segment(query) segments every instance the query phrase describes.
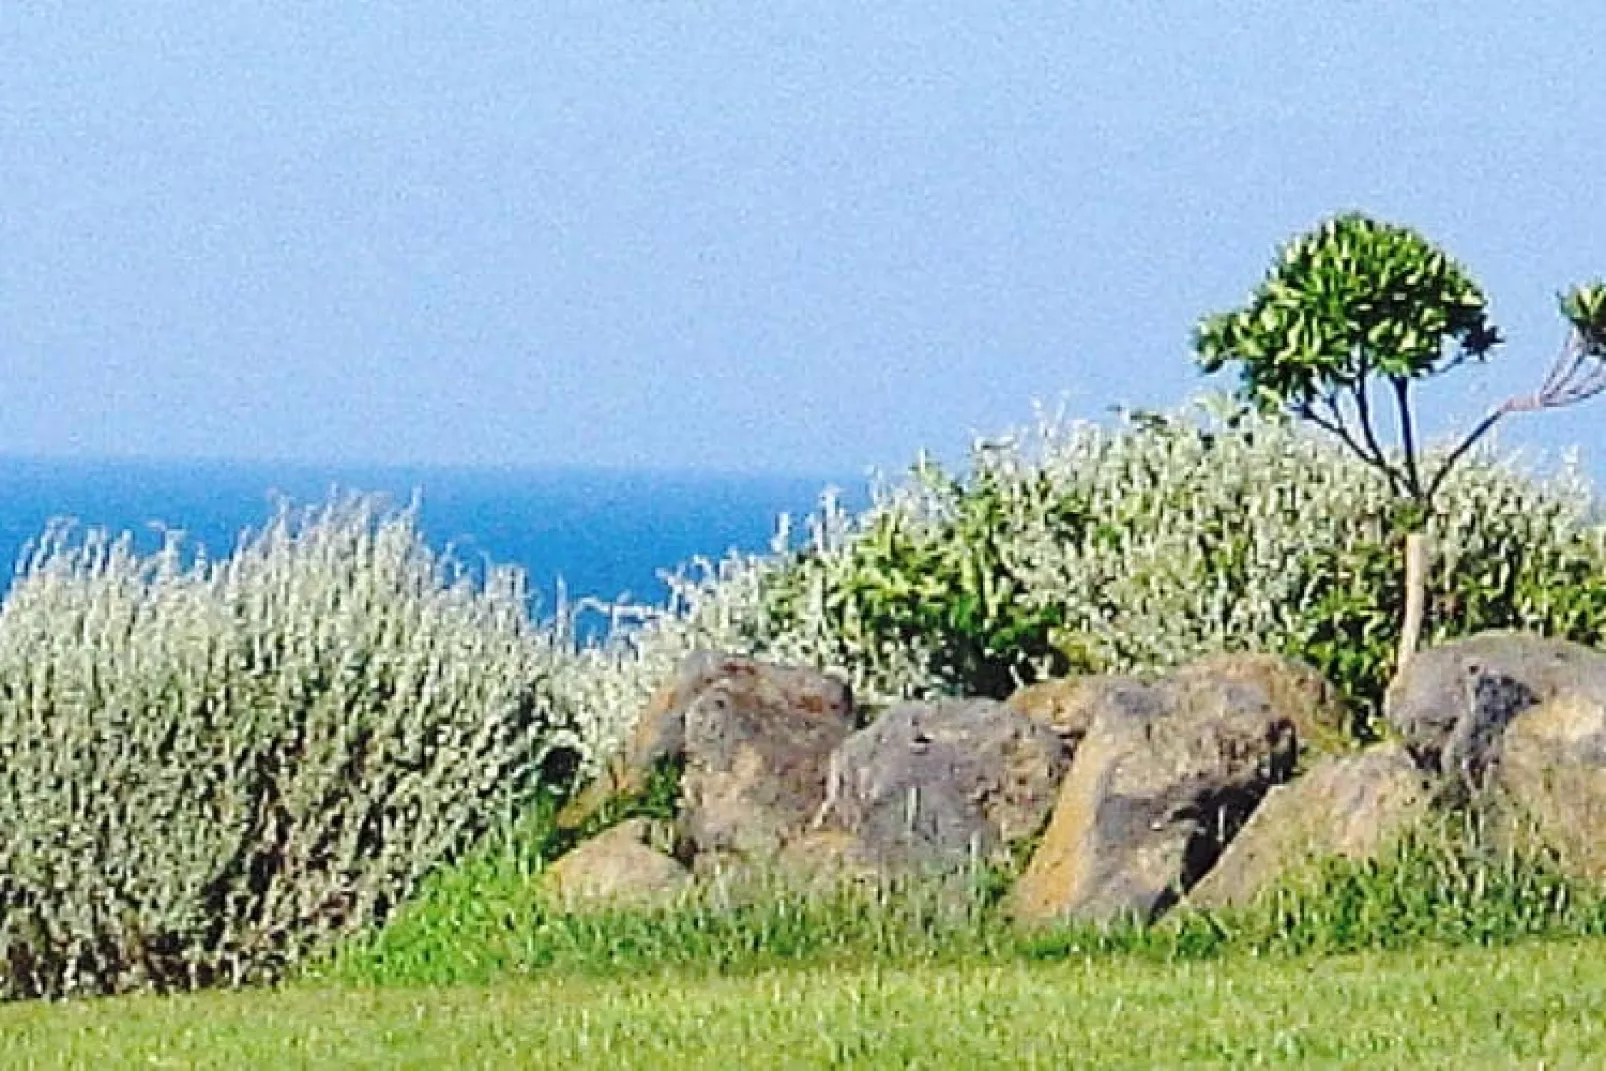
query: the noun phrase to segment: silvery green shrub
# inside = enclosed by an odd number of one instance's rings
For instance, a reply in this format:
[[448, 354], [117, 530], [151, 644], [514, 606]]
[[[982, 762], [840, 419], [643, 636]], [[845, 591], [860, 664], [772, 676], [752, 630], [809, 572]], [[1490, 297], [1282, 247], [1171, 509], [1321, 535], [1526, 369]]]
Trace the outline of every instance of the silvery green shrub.
[[550, 691], [560, 647], [530, 624], [521, 575], [495, 569], [479, 584], [421, 542], [411, 511], [390, 511], [367, 499], [341, 498], [300, 514], [287, 511], [225, 558], [195, 559], [175, 539], [153, 557], [136, 555], [127, 540], [53, 530], [22, 565], [0, 612], [0, 996], [13, 997], [177, 988], [268, 979], [318, 945], [383, 917], [421, 878], [534, 788], [543, 757], [555, 748], [582, 746], [585, 738]]
[[[1017, 435], [977, 445], [968, 472], [953, 478], [922, 464], [903, 483], [880, 487], [873, 508], [853, 518], [827, 505], [812, 521], [809, 541], [768, 559], [726, 562], [721, 575], [690, 585], [680, 616], [651, 626], [635, 640], [652, 659], [697, 642], [838, 668], [866, 698], [950, 692], [997, 694], [1044, 675], [1071, 672], [1157, 673], [1204, 654], [1225, 650], [1273, 650], [1305, 659], [1327, 674], [1352, 701], [1363, 734], [1391, 671], [1404, 583], [1399, 548], [1408, 527], [1385, 480], [1335, 444], [1282, 419], [1229, 408], [1219, 398], [1170, 414], [1135, 413], [1114, 427], [1046, 418]], [[1426, 631], [1430, 642], [1489, 628], [1521, 627], [1599, 644], [1606, 633], [1606, 539], [1587, 484], [1573, 467], [1542, 480], [1486, 447], [1445, 482], [1432, 531], [1440, 549]]]

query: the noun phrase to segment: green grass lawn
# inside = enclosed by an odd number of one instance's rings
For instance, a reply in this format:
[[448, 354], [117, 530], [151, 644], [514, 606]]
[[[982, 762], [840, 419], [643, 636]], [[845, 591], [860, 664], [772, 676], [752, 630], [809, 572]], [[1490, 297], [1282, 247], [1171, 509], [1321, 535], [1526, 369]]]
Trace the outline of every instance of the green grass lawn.
[[1338, 957], [1253, 958], [1241, 955], [1168, 965], [1131, 957], [1101, 957], [1052, 963], [902, 968], [799, 967], [727, 977], [670, 972], [611, 979], [556, 975], [487, 987], [377, 988], [299, 984], [280, 990], [0, 1006], [0, 1066], [431, 1067], [892, 1067], [1249, 1065], [1257, 1062], [1358, 1063], [1373, 1066], [1599, 1066], [1606, 1062], [1606, 943], [1598, 939], [1528, 942], [1496, 949], [1438, 948]]

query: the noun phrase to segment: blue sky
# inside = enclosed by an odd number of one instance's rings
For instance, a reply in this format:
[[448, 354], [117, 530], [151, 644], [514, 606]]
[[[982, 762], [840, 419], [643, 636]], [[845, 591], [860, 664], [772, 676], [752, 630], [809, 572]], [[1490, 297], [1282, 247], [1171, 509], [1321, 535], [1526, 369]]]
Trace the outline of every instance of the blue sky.
[[[1167, 407], [1214, 383], [1195, 373], [1187, 344], [1196, 318], [1242, 301], [1282, 240], [1333, 212], [1357, 208], [1418, 228], [1462, 260], [1485, 285], [1510, 342], [1487, 369], [1445, 378], [1423, 401], [1429, 428], [1469, 425], [1485, 405], [1536, 384], [1564, 337], [1553, 297], [1566, 284], [1606, 274], [1606, 82], [1600, 78], [1597, 21], [1564, 3], [741, 3], [591, 0], [573, 3], [389, 4], [4, 4], [0, 26], [0, 454], [641, 467], [841, 473], [904, 465], [921, 447], [951, 457], [971, 438], [1029, 421], [1034, 400], [1097, 419], [1113, 404]], [[1573, 411], [1510, 422], [1501, 441], [1550, 449], [1576, 442], [1598, 475], [1606, 398]]]

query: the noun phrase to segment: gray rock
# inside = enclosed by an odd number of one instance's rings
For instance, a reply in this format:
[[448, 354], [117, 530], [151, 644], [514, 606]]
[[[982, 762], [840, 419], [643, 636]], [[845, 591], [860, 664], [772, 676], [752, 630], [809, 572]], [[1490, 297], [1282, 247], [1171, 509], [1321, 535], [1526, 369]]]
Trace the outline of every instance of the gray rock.
[[681, 830], [695, 855], [698, 871], [726, 864], [767, 863], [812, 820], [824, 802], [830, 755], [857, 726], [848, 686], [812, 669], [768, 665], [743, 658], [722, 660], [719, 674], [685, 709], [682, 720], [684, 770], [681, 781]]
[[1047, 832], [1011, 897], [1010, 912], [1022, 921], [1047, 921], [1068, 917], [1103, 920], [1129, 914], [1152, 919], [1204, 875], [1270, 787], [1291, 777], [1298, 751], [1293, 712], [1277, 707], [1264, 689], [1249, 681], [1219, 680], [1197, 673], [1180, 674], [1154, 685], [1129, 684], [1107, 690], [1064, 780]]
[[1194, 677], [1249, 686], [1263, 692], [1274, 709], [1293, 722], [1301, 755], [1311, 757], [1345, 751], [1353, 747], [1352, 714], [1344, 705], [1336, 688], [1313, 667], [1299, 660], [1276, 654], [1253, 652], [1227, 652], [1204, 657], [1180, 667], [1173, 676], [1178, 680]]
[[1572, 642], [1517, 632], [1486, 632], [1417, 653], [1387, 690], [1384, 706], [1385, 719], [1398, 732], [1424, 769], [1449, 776], [1471, 793], [1482, 790], [1490, 767], [1498, 760], [1505, 728], [1523, 711], [1566, 691], [1606, 700], [1606, 653]]
[[1094, 674], [1044, 680], [1019, 689], [1005, 701], [1008, 707], [1049, 727], [1064, 740], [1073, 752], [1090, 727], [1094, 713], [1103, 702], [1107, 691], [1131, 687], [1140, 683], [1133, 678], [1111, 675]]
[[[690, 654], [682, 662], [674, 677], [656, 691], [644, 708], [622, 752], [607, 763], [604, 773], [559, 813], [560, 828], [577, 828], [613, 799], [641, 792], [656, 765], [665, 760], [688, 763], [688, 713], [712, 691], [719, 694], [701, 713], [697, 739], [701, 748], [717, 751], [728, 744], [717, 722], [727, 708], [738, 722], [752, 713], [759, 723], [774, 722], [778, 736], [795, 729], [807, 736], [811, 726], [845, 726], [844, 734], [859, 724], [848, 685], [808, 667], [779, 666], [744, 657], [703, 651]], [[726, 760], [710, 751], [696, 763], [701, 779]], [[823, 783], [823, 758], [818, 778]]]
[[975, 699], [901, 704], [886, 711], [872, 725], [848, 738], [832, 757], [826, 800], [813, 821], [814, 834], [789, 856], [790, 869], [797, 870], [823, 853], [862, 871], [870, 867], [887, 876], [934, 871], [953, 871], [968, 864], [1004, 861], [1013, 845], [1037, 833], [1046, 819], [1069, 760], [1068, 746], [1049, 727], [994, 700]]
[[663, 760], [684, 758], [685, 710], [720, 677], [741, 672], [754, 663], [747, 659], [698, 650], [684, 657], [673, 678], [661, 685], [648, 700], [621, 752], [609, 759], [601, 775], [563, 809], [557, 818], [560, 828], [577, 829], [612, 799], [641, 792], [655, 766]]
[[1573, 876], [1592, 882], [1606, 881], [1606, 704], [1600, 697], [1566, 691], [1519, 714], [1506, 730], [1501, 756], [1493, 776], [1506, 801], [1516, 804], [1522, 817], [1532, 822], [1542, 843], [1556, 851], [1564, 868]]

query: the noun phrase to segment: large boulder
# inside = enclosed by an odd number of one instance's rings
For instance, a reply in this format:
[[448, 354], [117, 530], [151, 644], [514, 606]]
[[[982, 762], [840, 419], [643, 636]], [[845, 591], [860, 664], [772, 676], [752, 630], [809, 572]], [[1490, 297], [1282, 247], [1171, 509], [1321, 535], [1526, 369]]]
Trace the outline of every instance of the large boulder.
[[1050, 824], [1026, 871], [1011, 894], [1011, 913], [1022, 921], [1048, 921], [1069, 917], [1103, 921], [1128, 914], [1152, 919], [1204, 875], [1268, 789], [1292, 775], [1298, 750], [1294, 713], [1277, 707], [1264, 689], [1248, 683], [1189, 672], [1150, 686], [1131, 682], [1106, 690], [1062, 785]]
[[576, 829], [594, 816], [609, 800], [641, 793], [659, 762], [683, 759], [685, 711], [711, 684], [725, 676], [746, 672], [756, 664], [751, 660], [708, 651], [695, 651], [683, 658], [674, 676], [660, 686], [648, 700], [621, 752], [609, 758], [601, 774], [569, 803], [558, 816], [559, 828]]
[[1541, 840], [1557, 852], [1564, 868], [1573, 875], [1594, 882], [1606, 881], [1606, 703], [1598, 696], [1574, 692], [1564, 692], [1517, 715], [1506, 730], [1500, 758], [1493, 776], [1506, 799], [1518, 805], [1521, 815], [1532, 822]]
[[770, 665], [746, 659], [726, 658], [720, 662], [720, 673], [687, 706], [680, 721], [684, 767], [681, 779], [681, 832], [694, 853], [696, 869], [772, 862], [786, 843], [806, 827], [824, 803], [830, 756], [857, 726], [848, 685], [811, 669]]
[[884, 712], [872, 725], [848, 738], [832, 756], [825, 800], [814, 819], [812, 832], [787, 851], [786, 868], [794, 872], [815, 870], [886, 876], [955, 871], [970, 864], [1006, 861], [1011, 847], [1036, 834], [1046, 820], [1069, 760], [1068, 746], [1047, 726], [992, 699], [902, 703]]
[[1523, 711], [1567, 691], [1606, 702], [1606, 653], [1573, 642], [1526, 633], [1501, 631], [1483, 633], [1417, 653], [1391, 684], [1385, 697], [1384, 716], [1426, 770], [1442, 773], [1471, 792], [1483, 789], [1488, 769], [1498, 760], [1505, 728]]
[[[606, 764], [604, 772], [559, 814], [558, 826], [574, 830], [592, 818], [611, 800], [641, 793], [657, 765], [668, 760], [680, 766], [686, 833], [696, 848], [719, 851], [762, 848], [762, 853], [773, 853], [772, 833], [801, 825], [822, 800], [827, 754], [858, 724], [850, 690], [845, 683], [807, 667], [775, 665], [740, 656], [701, 651], [686, 656], [673, 676], [648, 700], [623, 750]], [[754, 841], [729, 828], [744, 800], [757, 807], [750, 825], [771, 828]], [[767, 786], [736, 787], [732, 779], [773, 776], [777, 778]]]
[[693, 879], [690, 871], [668, 852], [673, 833], [645, 818], [634, 818], [609, 829], [565, 854], [546, 869], [542, 880], [547, 895], [566, 910], [577, 911], [613, 908], [659, 908], [671, 905], [688, 891]]
[[1273, 708], [1292, 722], [1301, 752], [1309, 758], [1349, 750], [1354, 739], [1352, 728], [1353, 715], [1346, 707], [1337, 689], [1315, 668], [1300, 660], [1277, 654], [1254, 652], [1228, 652], [1206, 656], [1180, 667], [1174, 674], [1175, 679], [1206, 678], [1223, 683], [1241, 684], [1263, 692]]
[[[1264, 692], [1275, 708], [1286, 713], [1293, 722], [1301, 751], [1311, 756], [1341, 752], [1353, 746], [1352, 717], [1337, 690], [1318, 670], [1299, 660], [1276, 654], [1249, 652], [1229, 652], [1206, 656], [1178, 668], [1174, 678], [1206, 677], [1223, 682], [1241, 683]], [[1019, 689], [1007, 699], [1008, 706], [1051, 727], [1074, 749], [1087, 732], [1095, 711], [1105, 703], [1107, 694], [1141, 683], [1133, 677], [1097, 674], [1048, 679]]]
[[1336, 857], [1356, 860], [1374, 858], [1428, 813], [1430, 795], [1425, 779], [1404, 746], [1390, 742], [1359, 753], [1323, 757], [1295, 781], [1273, 787], [1206, 876], [1188, 894], [1188, 902], [1198, 908], [1240, 907], [1319, 859]]

